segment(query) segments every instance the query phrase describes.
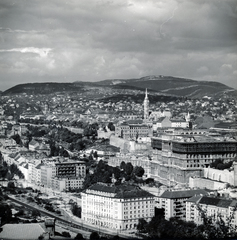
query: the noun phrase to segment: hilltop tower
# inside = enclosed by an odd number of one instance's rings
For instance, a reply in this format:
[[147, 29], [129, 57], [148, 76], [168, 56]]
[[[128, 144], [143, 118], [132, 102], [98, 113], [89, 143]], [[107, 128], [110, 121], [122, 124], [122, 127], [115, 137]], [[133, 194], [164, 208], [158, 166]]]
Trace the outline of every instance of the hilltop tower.
[[149, 117], [149, 101], [147, 91], [147, 90], [146, 88], [144, 103], [144, 120], [147, 120]]

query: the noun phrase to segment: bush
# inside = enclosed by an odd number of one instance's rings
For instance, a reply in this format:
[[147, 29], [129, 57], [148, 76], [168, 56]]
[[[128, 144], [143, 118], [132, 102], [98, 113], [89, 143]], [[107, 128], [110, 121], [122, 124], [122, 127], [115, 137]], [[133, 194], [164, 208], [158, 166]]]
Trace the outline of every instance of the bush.
[[67, 237], [71, 237], [70, 233], [65, 231], [63, 233], [62, 231], [62, 236]]
[[93, 240], [100, 239], [100, 237], [98, 233], [96, 232], [92, 232], [90, 235], [90, 240]]
[[80, 233], [79, 233], [75, 236], [74, 240], [84, 240], [84, 238], [82, 234]]

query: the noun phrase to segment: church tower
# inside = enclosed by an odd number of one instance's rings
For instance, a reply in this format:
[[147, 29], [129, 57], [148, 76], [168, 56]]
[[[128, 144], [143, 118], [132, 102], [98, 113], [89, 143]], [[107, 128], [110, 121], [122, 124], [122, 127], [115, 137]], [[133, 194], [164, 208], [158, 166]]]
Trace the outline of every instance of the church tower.
[[149, 117], [149, 101], [147, 91], [147, 90], [146, 88], [144, 103], [144, 120], [147, 120]]

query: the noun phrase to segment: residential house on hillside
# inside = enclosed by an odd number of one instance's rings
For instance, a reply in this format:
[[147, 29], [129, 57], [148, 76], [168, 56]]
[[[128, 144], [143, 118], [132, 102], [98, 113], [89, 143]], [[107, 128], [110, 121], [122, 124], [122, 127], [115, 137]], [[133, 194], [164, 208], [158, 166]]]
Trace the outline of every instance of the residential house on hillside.
[[190, 190], [170, 191], [165, 191], [161, 196], [157, 198], [157, 207], [161, 209], [165, 209], [165, 219], [168, 220], [172, 217], [174, 217], [178, 218], [182, 220], [186, 220], [186, 201], [190, 198], [198, 194], [207, 195], [209, 192], [207, 190], [201, 189], [197, 189], [199, 190]]
[[210, 196], [196, 195], [198, 196], [194, 196], [186, 201], [186, 221], [192, 221], [199, 225], [203, 223], [202, 212], [206, 212], [205, 213], [207, 217], [212, 217], [214, 221], [215, 220], [217, 220], [219, 216], [227, 225], [229, 224], [233, 227], [237, 227], [237, 210], [236, 212], [237, 204], [237, 200], [235, 199], [222, 198], [214, 196]]
[[35, 151], [41, 153], [45, 153], [47, 155], [51, 154], [50, 153], [50, 148], [49, 144], [42, 143], [37, 141], [33, 139], [33, 141], [32, 139], [29, 143], [29, 150], [31, 151]]

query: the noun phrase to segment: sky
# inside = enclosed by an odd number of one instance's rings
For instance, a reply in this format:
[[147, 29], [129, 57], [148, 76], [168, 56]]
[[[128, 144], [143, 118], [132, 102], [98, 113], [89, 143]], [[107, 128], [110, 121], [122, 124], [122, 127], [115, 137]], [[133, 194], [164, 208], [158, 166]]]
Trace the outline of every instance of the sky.
[[96, 81], [108, 79], [119, 79], [138, 78], [151, 75], [159, 75], [189, 78], [194, 80], [215, 81], [220, 82], [237, 89], [237, 0], [46, 0], [0, 0], [0, 90], [3, 91], [18, 84], [34, 82], [57, 82]]

